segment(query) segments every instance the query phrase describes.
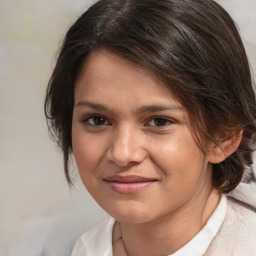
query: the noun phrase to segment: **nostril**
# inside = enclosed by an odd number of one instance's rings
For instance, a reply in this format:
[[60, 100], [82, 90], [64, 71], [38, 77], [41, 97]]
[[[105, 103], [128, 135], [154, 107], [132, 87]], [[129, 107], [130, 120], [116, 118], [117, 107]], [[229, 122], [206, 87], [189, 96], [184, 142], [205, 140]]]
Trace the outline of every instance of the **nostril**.
[[123, 167], [135, 165], [139, 164], [144, 161], [147, 155], [145, 151], [142, 149], [137, 148], [136, 150], [130, 150], [132, 151], [116, 149], [112, 148], [113, 149], [109, 151], [108, 157], [110, 161], [121, 167]]

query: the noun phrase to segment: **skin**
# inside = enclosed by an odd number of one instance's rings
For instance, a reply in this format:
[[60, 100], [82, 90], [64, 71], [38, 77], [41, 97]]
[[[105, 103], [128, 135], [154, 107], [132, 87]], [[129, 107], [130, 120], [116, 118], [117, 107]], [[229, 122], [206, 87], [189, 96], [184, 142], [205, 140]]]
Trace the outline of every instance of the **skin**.
[[[219, 202], [220, 194], [212, 188], [211, 180], [212, 170], [212, 162], [219, 161], [214, 147], [210, 142], [207, 155], [202, 153], [190, 132], [187, 113], [172, 93], [167, 90], [162, 80], [155, 74], [107, 50], [99, 49], [89, 56], [82, 68], [75, 83], [73, 120], [72, 125], [72, 141], [73, 151], [82, 181], [87, 189], [97, 202], [104, 209], [118, 221], [113, 230], [114, 234], [113, 246], [115, 255], [167, 255], [175, 252], [192, 239], [203, 227]], [[134, 175], [150, 179], [154, 182], [139, 192], [130, 194], [124, 194], [116, 192], [103, 180], [107, 177], [117, 174], [123, 176]], [[116, 234], [122, 234], [122, 246], [120, 246], [120, 240]]]

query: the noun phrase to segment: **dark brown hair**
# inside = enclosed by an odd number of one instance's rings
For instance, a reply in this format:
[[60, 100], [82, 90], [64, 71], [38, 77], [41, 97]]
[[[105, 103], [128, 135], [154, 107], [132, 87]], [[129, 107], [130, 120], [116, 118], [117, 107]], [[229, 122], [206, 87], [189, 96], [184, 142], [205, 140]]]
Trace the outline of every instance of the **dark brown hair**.
[[64, 163], [66, 177], [70, 185], [72, 183], [69, 173], [69, 159], [72, 148], [71, 132], [74, 97], [74, 84], [81, 66], [92, 51], [102, 47], [113, 51], [121, 56], [153, 71], [163, 79], [167, 87], [172, 91], [187, 110], [190, 117], [191, 131], [203, 152], [207, 141], [215, 141], [214, 135], [218, 132], [228, 135], [243, 129], [243, 137], [238, 150], [222, 162], [213, 166], [213, 186], [224, 192], [231, 192], [238, 184], [242, 178], [244, 171], [252, 166], [252, 154], [255, 144], [256, 122], [256, 105], [249, 65], [241, 38], [232, 19], [226, 11], [215, 2], [211, 0], [100, 0], [78, 18], [68, 31], [65, 37], [51, 78], [48, 85], [47, 94], [45, 102], [45, 111], [51, 134], [59, 144], [64, 154]]

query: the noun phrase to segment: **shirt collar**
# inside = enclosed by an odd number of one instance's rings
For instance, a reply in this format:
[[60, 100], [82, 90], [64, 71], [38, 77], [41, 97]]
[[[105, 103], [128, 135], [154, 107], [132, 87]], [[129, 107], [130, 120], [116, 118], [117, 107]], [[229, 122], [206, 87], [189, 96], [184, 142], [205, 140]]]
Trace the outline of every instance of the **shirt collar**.
[[193, 253], [193, 256], [202, 256], [207, 250], [214, 237], [215, 237], [221, 226], [226, 216], [227, 212], [227, 200], [226, 195], [222, 194], [220, 201], [217, 207], [213, 213], [208, 220], [206, 224], [201, 231], [184, 246], [179, 250], [173, 254], [169, 255], [170, 256], [191, 256], [191, 253]]

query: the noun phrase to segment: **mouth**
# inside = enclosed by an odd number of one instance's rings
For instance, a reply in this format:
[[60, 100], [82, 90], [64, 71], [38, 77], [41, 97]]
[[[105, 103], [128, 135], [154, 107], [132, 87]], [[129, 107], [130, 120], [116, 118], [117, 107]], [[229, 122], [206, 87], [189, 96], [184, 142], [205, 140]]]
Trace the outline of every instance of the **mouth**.
[[114, 176], [109, 176], [103, 179], [106, 184], [112, 189], [116, 192], [123, 194], [132, 194], [137, 193], [143, 190], [151, 185], [157, 181], [156, 179], [147, 178], [133, 175], [126, 176], [116, 175], [112, 175]]

